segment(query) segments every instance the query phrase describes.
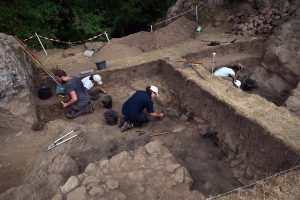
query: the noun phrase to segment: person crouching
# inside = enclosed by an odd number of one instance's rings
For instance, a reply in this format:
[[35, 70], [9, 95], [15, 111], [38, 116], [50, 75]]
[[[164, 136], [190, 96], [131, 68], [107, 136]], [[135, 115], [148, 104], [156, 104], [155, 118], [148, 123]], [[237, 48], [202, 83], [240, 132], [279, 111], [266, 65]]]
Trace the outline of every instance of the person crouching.
[[122, 109], [122, 113], [124, 116], [124, 118], [119, 118], [118, 121], [118, 125], [120, 128], [121, 132], [123, 132], [134, 127], [139, 126], [143, 127], [147, 125], [149, 121], [146, 116], [144, 116], [142, 112], [146, 107], [146, 111], [153, 117], [155, 117], [162, 118], [164, 114], [162, 113], [158, 113], [154, 112], [153, 103], [152, 99], [156, 97], [158, 97], [158, 88], [155, 86], [148, 86], [145, 91], [139, 90], [137, 91], [123, 104]]

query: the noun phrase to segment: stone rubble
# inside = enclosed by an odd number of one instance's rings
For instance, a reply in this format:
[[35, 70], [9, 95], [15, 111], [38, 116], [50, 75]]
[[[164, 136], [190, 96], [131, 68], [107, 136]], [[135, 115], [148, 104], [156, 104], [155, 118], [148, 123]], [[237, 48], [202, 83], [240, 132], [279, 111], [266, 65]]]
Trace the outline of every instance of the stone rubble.
[[[247, 13], [241, 13], [243, 12], [238, 13], [234, 16], [229, 16], [227, 19], [227, 23], [232, 22], [234, 22], [234, 24], [230, 30], [226, 31], [226, 33], [231, 34], [247, 36], [262, 35], [270, 33], [273, 28], [278, 25], [286, 19], [289, 15], [295, 11], [295, 8], [293, 8], [280, 10], [274, 7], [267, 7], [259, 11], [252, 11], [254, 12], [249, 14]], [[215, 23], [215, 27], [222, 24], [217, 21]]]
[[[187, 169], [178, 164], [169, 150], [165, 148], [158, 139], [149, 143], [145, 146], [139, 148], [133, 152], [122, 152], [116, 155], [109, 160], [106, 158], [101, 159], [99, 162], [91, 163], [87, 166], [84, 172], [78, 175], [71, 176], [60, 188], [57, 193], [53, 196], [52, 200], [61, 200], [65, 199], [70, 200], [107, 199], [117, 199], [119, 200], [132, 199], [198, 199], [196, 200], [204, 199], [203, 195], [196, 191], [189, 191], [193, 181]], [[209, 189], [213, 185], [208, 182], [204, 186]]]

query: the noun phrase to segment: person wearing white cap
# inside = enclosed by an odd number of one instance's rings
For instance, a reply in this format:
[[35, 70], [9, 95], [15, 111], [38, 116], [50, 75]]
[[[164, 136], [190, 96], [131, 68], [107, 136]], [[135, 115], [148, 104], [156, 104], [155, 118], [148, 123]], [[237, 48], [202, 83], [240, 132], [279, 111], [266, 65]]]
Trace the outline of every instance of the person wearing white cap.
[[144, 116], [142, 112], [146, 107], [146, 111], [153, 117], [155, 117], [162, 118], [164, 114], [162, 113], [158, 113], [154, 112], [153, 103], [152, 98], [158, 97], [158, 88], [155, 86], [148, 86], [145, 91], [139, 90], [137, 91], [123, 104], [122, 109], [122, 114], [126, 117], [122, 118], [119, 118], [117, 123], [120, 128], [121, 132], [123, 132], [131, 128], [138, 126], [142, 126], [142, 127], [147, 125], [149, 121], [146, 116]]
[[99, 92], [101, 92], [106, 93], [105, 89], [101, 87], [102, 83], [100, 75], [96, 74], [95, 75], [86, 77], [81, 80], [84, 86], [87, 90], [87, 91], [90, 96], [90, 98], [94, 99], [98, 99], [100, 96]]
[[235, 80], [233, 84], [236, 88], [240, 88], [241, 84], [241, 81], [237, 80]]

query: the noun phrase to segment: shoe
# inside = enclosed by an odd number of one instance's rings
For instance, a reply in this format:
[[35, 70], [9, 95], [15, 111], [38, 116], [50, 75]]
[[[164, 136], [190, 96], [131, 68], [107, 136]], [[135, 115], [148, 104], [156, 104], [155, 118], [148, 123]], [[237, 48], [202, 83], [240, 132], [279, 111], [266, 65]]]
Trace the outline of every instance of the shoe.
[[142, 122], [141, 127], [144, 127], [148, 125], [150, 123], [148, 122], [144, 123], [143, 124]]
[[95, 95], [91, 97], [92, 100], [96, 100], [96, 99], [100, 98], [100, 95], [98, 94]]
[[89, 113], [92, 114], [95, 109], [92, 101], [90, 101], [89, 106]]
[[127, 130], [132, 128], [132, 127], [131, 123], [125, 122], [121, 128], [120, 127], [121, 132], [123, 132]]
[[117, 124], [120, 129], [123, 125], [125, 121], [124, 118], [118, 118]]

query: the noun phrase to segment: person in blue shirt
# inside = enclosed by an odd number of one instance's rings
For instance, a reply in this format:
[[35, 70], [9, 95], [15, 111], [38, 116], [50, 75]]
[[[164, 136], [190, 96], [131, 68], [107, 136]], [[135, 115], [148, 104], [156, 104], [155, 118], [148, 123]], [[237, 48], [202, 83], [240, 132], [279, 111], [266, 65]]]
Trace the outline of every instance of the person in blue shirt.
[[149, 121], [146, 116], [143, 115], [142, 111], [145, 109], [151, 116], [155, 117], [162, 118], [164, 114], [162, 113], [158, 113], [154, 112], [153, 103], [152, 98], [158, 97], [158, 88], [155, 86], [148, 86], [145, 91], [139, 90], [137, 91], [123, 104], [122, 109], [122, 113], [124, 116], [124, 118], [119, 118], [117, 124], [118, 122], [118, 127], [120, 127], [121, 132], [123, 132], [131, 128], [138, 126], [142, 126], [142, 127], [147, 125]]

